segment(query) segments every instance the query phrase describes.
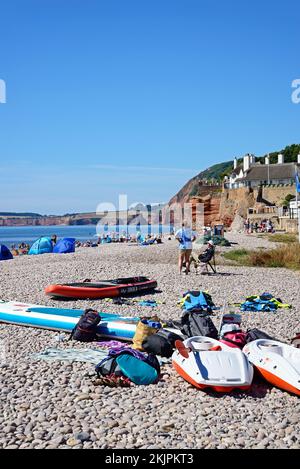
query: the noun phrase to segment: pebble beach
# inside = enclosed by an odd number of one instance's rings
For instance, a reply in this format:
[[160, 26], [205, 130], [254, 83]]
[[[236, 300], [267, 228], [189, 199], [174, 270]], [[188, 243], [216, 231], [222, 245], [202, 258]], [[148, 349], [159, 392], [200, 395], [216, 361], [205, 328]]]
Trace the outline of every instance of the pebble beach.
[[[21, 448], [79, 448], [120, 449], [141, 448], [145, 449], [248, 448], [300, 448], [300, 401], [298, 397], [276, 388], [256, 376], [250, 391], [225, 394], [198, 390], [182, 379], [169, 364], [163, 364], [160, 382], [152, 385], [113, 388], [94, 384], [95, 368], [91, 363], [34, 360], [30, 355], [50, 347], [69, 348], [97, 348], [95, 344], [84, 344], [76, 342], [57, 341], [58, 332], [11, 325], [1, 323], [0, 328], [0, 342], [2, 353], [0, 363], [0, 448], [14, 449]], [[267, 291], [293, 305], [291, 310], [279, 310], [274, 313], [241, 313], [243, 330], [256, 327], [287, 343], [300, 331], [300, 273], [284, 269], [256, 268], [219, 265], [217, 276], [198, 275], [193, 271], [188, 275], [179, 275], [177, 267], [178, 243], [165, 237], [162, 245], [142, 246], [123, 244], [102, 245], [96, 248], [79, 248], [74, 254], [62, 255], [21, 256], [0, 264], [0, 299], [58, 307], [82, 309], [89, 307], [128, 316], [139, 316], [155, 312], [162, 320], [179, 320], [182, 312], [176, 302], [186, 290], [207, 290], [212, 296], [214, 303], [219, 307], [244, 300], [246, 296]], [[92, 301], [85, 300], [58, 302], [46, 297], [43, 288], [52, 283], [81, 281], [88, 278], [97, 280], [142, 275], [158, 280], [158, 292], [146, 296], [161, 302], [154, 310], [137, 304], [115, 305], [104, 300]], [[238, 244], [228, 248], [217, 248], [217, 252], [241, 247], [256, 248], [270, 248], [274, 245], [262, 237], [226, 233], [226, 238]], [[217, 328], [222, 314], [222, 309], [211, 316]]]

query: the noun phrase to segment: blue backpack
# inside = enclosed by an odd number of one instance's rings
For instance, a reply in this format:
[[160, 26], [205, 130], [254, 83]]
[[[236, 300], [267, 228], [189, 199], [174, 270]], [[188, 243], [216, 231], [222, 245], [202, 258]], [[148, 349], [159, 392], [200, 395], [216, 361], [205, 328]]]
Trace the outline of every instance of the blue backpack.
[[188, 291], [184, 293], [183, 298], [182, 306], [184, 310], [188, 311], [197, 310], [212, 312], [212, 311], [215, 306], [212, 300], [212, 298], [207, 292], [199, 291]]
[[124, 350], [117, 354], [109, 355], [105, 358], [96, 366], [97, 377], [114, 375], [119, 376], [124, 376], [131, 380], [134, 383], [138, 385], [146, 385], [154, 383], [158, 380], [160, 372], [160, 366], [155, 354], [148, 354], [150, 355], [136, 353], [136, 351]]

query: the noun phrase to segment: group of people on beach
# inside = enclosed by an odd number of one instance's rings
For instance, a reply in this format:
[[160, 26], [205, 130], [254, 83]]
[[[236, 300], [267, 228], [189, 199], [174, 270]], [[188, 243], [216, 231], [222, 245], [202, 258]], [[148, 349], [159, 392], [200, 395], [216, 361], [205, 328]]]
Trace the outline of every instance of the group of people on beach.
[[274, 230], [274, 225], [270, 219], [262, 219], [260, 223], [256, 222], [252, 222], [248, 219], [247, 218], [244, 222], [244, 229], [245, 233], [249, 234], [254, 233], [272, 233], [276, 230]]
[[[175, 234], [174, 232], [170, 233], [168, 239], [173, 239], [170, 237], [175, 235], [175, 239], [178, 241], [179, 249], [179, 258], [178, 262], [179, 272], [181, 274], [184, 266], [186, 275], [190, 272], [190, 265], [192, 261], [196, 261], [205, 262], [209, 261], [214, 253], [214, 244], [212, 240], [209, 240], [207, 249], [201, 254], [198, 259], [194, 259], [192, 253], [193, 243], [197, 237], [197, 233], [189, 226], [187, 222], [183, 222], [181, 227]], [[75, 244], [76, 247], [96, 247], [102, 244], [109, 243], [136, 243], [148, 245], [149, 244], [161, 244], [163, 236], [161, 232], [157, 235], [150, 234], [143, 236], [141, 232], [137, 230], [136, 234], [130, 235], [129, 233], [123, 232], [120, 234], [115, 232], [109, 233], [104, 233], [98, 236], [97, 240], [89, 240], [82, 242], [77, 240]], [[23, 242], [18, 245], [20, 246], [12, 245], [11, 247], [14, 252], [14, 255], [24, 254], [28, 254], [30, 249], [30, 245]], [[57, 235], [51, 235], [51, 241], [54, 247], [57, 242]], [[204, 234], [208, 234], [206, 230]]]
[[18, 246], [15, 244], [11, 245], [11, 250], [13, 255], [27, 254], [29, 252], [30, 246], [29, 244], [23, 242], [18, 245]]
[[145, 236], [142, 235], [141, 232], [136, 232], [136, 234], [130, 234], [123, 231], [121, 234], [114, 232], [110, 233], [104, 233], [98, 236], [96, 240], [88, 240], [83, 242], [79, 241], [76, 241], [76, 247], [96, 247], [102, 244], [111, 243], [136, 243], [155, 244], [153, 243], [162, 244], [162, 234], [155, 235], [153, 234], [149, 234]]
[[[152, 244], [156, 243], [158, 244], [162, 243], [162, 239], [163, 235], [161, 233], [156, 235], [150, 234], [143, 236], [139, 231], [134, 234], [130, 234], [125, 232], [120, 233], [112, 232], [113, 233], [106, 232], [98, 236], [96, 240], [90, 240], [82, 241], [76, 240], [75, 244], [76, 248], [81, 247], [96, 247], [102, 244], [109, 243], [139, 243]], [[14, 244], [10, 245], [14, 255], [28, 254], [30, 248], [30, 244], [22, 242], [18, 245]], [[53, 247], [56, 245], [58, 238], [55, 234], [51, 236], [51, 240]]]

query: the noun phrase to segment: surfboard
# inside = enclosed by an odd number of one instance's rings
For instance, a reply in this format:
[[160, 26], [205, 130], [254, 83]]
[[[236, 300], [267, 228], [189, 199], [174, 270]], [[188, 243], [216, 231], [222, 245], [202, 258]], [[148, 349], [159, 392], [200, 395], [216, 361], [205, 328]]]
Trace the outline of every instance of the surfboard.
[[[67, 332], [71, 332], [77, 323], [84, 310], [79, 310], [53, 308], [45, 307], [41, 305], [28, 304], [19, 302], [0, 302], [0, 322], [33, 327]], [[98, 330], [97, 335], [104, 338], [107, 337], [116, 339], [131, 340], [134, 336], [139, 317], [124, 317], [114, 314], [99, 312], [101, 317], [101, 321], [98, 326]]]

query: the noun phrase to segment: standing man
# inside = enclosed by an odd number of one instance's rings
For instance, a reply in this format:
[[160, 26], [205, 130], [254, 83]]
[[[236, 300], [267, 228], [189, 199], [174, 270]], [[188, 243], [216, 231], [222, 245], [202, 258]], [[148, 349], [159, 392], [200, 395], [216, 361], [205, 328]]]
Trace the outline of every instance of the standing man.
[[192, 243], [197, 237], [196, 233], [188, 227], [186, 222], [182, 222], [182, 228], [177, 231], [175, 235], [175, 239], [179, 240], [179, 259], [178, 263], [179, 271], [180, 275], [181, 273], [184, 262], [186, 268], [185, 273], [188, 274], [190, 270], [189, 271], [190, 265], [190, 258], [192, 250]]

